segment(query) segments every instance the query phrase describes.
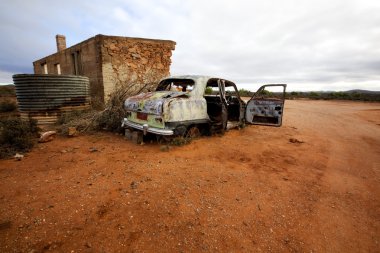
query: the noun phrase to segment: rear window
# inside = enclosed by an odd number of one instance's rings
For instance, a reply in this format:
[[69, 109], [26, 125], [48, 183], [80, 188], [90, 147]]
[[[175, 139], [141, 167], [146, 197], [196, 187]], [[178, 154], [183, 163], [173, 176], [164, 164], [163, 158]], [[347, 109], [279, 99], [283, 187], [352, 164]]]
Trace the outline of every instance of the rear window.
[[157, 91], [176, 91], [189, 92], [193, 90], [194, 82], [193, 80], [189, 79], [166, 79], [162, 81], [161, 81], [156, 90]]

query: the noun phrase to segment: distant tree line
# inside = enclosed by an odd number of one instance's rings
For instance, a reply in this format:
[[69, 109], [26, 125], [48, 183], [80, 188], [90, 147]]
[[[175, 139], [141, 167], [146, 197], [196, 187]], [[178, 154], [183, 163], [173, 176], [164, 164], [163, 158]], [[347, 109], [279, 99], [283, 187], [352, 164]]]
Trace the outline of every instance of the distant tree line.
[[289, 92], [286, 93], [286, 98], [289, 99], [303, 99], [326, 100], [345, 100], [368, 101], [380, 101], [380, 92], [370, 91], [363, 91], [357, 90], [359, 91], [348, 91], [326, 92], [318, 92], [314, 91], [308, 92], [299, 92], [295, 91]]
[[[326, 92], [320, 91], [300, 92], [296, 91], [286, 92], [285, 99], [303, 99], [324, 100], [345, 100], [368, 101], [375, 101], [380, 102], [380, 92], [375, 91], [357, 90], [349, 91]], [[252, 97], [256, 93], [245, 89], [239, 89], [239, 95], [242, 97]], [[275, 93], [265, 94], [268, 95], [272, 95], [279, 98], [280, 94]]]

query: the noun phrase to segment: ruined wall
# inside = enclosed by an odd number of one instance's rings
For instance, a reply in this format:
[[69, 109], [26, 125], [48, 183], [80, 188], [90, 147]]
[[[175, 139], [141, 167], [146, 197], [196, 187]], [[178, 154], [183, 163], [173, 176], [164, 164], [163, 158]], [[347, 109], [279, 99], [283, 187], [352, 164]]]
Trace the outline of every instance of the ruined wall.
[[107, 101], [107, 97], [117, 86], [133, 83], [130, 90], [130, 95], [138, 90], [146, 83], [158, 82], [161, 79], [169, 75], [172, 51], [175, 49], [175, 42], [167, 40], [157, 40], [114, 36], [96, 35], [96, 36], [63, 50], [34, 62], [34, 74], [45, 74], [46, 69], [48, 74], [79, 75], [87, 76], [90, 80], [90, 94], [92, 99], [92, 103], [96, 105]]
[[48, 74], [59, 74], [58, 65], [59, 63], [60, 74], [65, 75], [80, 75], [88, 77], [90, 81], [90, 94], [94, 103], [98, 100], [102, 103], [104, 94], [101, 69], [100, 51], [99, 44], [95, 36], [87, 40], [61, 51], [33, 62], [34, 70], [34, 74], [45, 74], [44, 69], [44, 64], [46, 64]]
[[163, 78], [169, 76], [172, 52], [175, 48], [175, 42], [166, 40], [157, 40], [134, 38], [110, 36], [102, 36], [101, 42], [102, 68], [103, 80], [105, 99], [116, 87], [130, 83], [134, 84], [128, 92], [132, 94], [141, 88], [146, 83], [156, 83]]

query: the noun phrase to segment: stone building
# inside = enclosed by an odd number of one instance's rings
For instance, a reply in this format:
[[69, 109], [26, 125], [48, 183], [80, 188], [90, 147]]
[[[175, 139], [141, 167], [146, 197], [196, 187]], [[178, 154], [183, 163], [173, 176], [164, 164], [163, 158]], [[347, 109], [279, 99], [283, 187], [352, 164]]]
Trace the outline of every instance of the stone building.
[[57, 52], [53, 54], [33, 62], [35, 74], [52, 74], [75, 75], [81, 75], [89, 77], [90, 81], [90, 90], [93, 101], [104, 103], [113, 89], [119, 85], [126, 84], [133, 82], [142, 85], [147, 82], [156, 82], [169, 75], [171, 60], [171, 56], [176, 44], [174, 41], [114, 36], [97, 35], [66, 49], [66, 43], [65, 36], [57, 34], [56, 38], [57, 48]]

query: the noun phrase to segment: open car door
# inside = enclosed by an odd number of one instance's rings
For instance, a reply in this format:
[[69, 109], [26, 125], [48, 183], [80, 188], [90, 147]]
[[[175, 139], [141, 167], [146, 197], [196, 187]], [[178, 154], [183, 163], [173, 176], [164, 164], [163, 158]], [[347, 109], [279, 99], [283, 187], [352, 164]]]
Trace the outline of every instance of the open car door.
[[246, 107], [245, 116], [246, 122], [250, 124], [266, 125], [273, 126], [281, 126], [282, 124], [283, 111], [284, 107], [285, 97], [286, 84], [268, 84], [260, 87], [250, 100], [248, 102]]

